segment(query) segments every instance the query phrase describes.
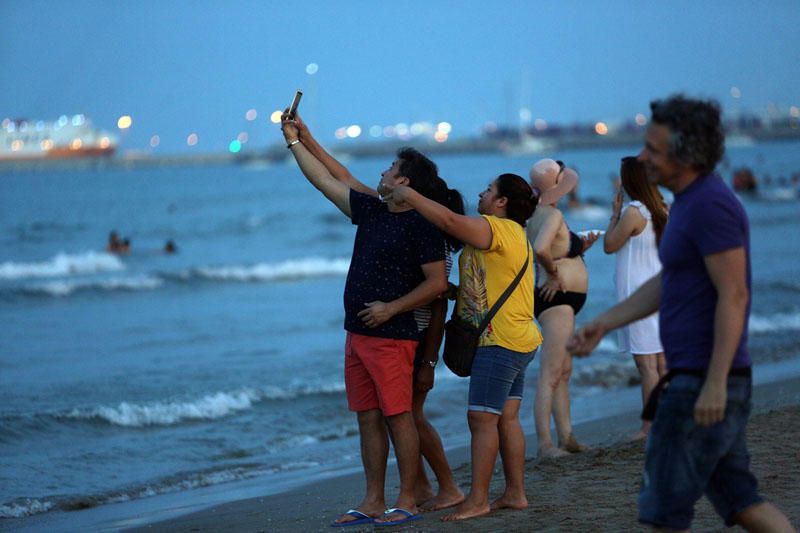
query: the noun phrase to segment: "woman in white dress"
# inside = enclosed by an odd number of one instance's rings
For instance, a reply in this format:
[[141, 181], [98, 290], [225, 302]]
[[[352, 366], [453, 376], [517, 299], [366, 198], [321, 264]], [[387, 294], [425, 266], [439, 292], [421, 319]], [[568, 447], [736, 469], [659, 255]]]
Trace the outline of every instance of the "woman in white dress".
[[[643, 165], [634, 157], [626, 157], [622, 159], [620, 171], [621, 185], [612, 203], [612, 214], [604, 239], [604, 250], [606, 254], [616, 253], [616, 264], [615, 279], [617, 300], [621, 302], [662, 269], [658, 254], [658, 244], [667, 221], [668, 209], [657, 186], [648, 181]], [[659, 335], [658, 313], [618, 330], [618, 343], [620, 351], [632, 354], [641, 377], [643, 405], [647, 400], [652, 390], [666, 370], [664, 355]], [[643, 420], [642, 429], [632, 438], [637, 439], [646, 437], [651, 423]], [[631, 201], [623, 207], [623, 191]]]

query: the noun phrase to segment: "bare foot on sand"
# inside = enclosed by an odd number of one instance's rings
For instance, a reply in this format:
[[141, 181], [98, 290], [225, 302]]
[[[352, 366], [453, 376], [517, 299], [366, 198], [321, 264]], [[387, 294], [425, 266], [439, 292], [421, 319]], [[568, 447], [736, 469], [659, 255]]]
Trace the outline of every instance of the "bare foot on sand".
[[442, 521], [455, 521], [464, 520], [481, 516], [488, 514], [491, 510], [491, 509], [488, 503], [476, 504], [471, 503], [469, 500], [465, 500], [462, 504], [458, 506], [454, 512], [441, 518]]
[[570, 453], [560, 448], [554, 447], [552, 445], [546, 448], [539, 448], [537, 455], [538, 458], [558, 458], [570, 455]]
[[490, 507], [492, 511], [500, 509], [508, 509], [521, 510], [528, 507], [528, 502], [524, 492], [519, 496], [514, 496], [505, 494], [490, 504]]
[[645, 439], [647, 438], [647, 432], [643, 430], [639, 430], [638, 432], [630, 436], [628, 440], [629, 442], [633, 442]]
[[572, 433], [570, 435], [566, 442], [563, 446], [560, 446], [560, 448], [568, 452], [573, 453], [579, 453], [587, 451], [591, 449], [589, 446], [579, 443], [576, 439]]
[[463, 493], [460, 489], [456, 489], [451, 492], [441, 492], [421, 505], [420, 507], [422, 511], [434, 511], [449, 508], [461, 503], [466, 499]]

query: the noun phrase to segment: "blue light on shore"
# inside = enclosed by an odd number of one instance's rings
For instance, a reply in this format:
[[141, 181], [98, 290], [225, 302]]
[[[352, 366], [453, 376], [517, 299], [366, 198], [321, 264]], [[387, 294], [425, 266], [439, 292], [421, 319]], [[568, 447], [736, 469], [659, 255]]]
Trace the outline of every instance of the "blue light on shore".
[[232, 153], [239, 153], [242, 147], [241, 143], [238, 139], [234, 139], [229, 145], [229, 151]]

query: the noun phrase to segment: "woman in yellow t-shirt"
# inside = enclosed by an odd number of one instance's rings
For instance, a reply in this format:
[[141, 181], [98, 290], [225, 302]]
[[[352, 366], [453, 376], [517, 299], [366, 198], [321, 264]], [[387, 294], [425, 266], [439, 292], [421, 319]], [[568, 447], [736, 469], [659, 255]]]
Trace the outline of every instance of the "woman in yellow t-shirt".
[[[465, 244], [459, 263], [460, 283], [455, 312], [462, 318], [477, 326], [527, 262], [527, 271], [518, 285], [481, 335], [470, 378], [468, 418], [472, 439], [472, 486], [469, 496], [445, 520], [460, 520], [483, 515], [497, 508], [523, 509], [528, 505], [524, 487], [524, 435], [519, 420], [519, 410], [522, 397], [525, 371], [542, 339], [533, 317], [533, 297], [534, 277], [528, 243], [524, 228], [539, 199], [525, 179], [513, 174], [501, 174], [479, 195], [478, 218], [460, 215], [404, 186], [397, 186], [382, 192], [385, 198], [406, 202], [432, 223]], [[505, 493], [491, 504], [488, 500], [489, 487], [498, 450], [501, 452], [506, 480]]]

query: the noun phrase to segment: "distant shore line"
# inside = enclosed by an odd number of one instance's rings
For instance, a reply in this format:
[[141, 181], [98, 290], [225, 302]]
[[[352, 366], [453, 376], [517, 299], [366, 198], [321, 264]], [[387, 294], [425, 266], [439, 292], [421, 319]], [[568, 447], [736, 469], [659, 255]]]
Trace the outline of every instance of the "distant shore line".
[[[452, 139], [444, 143], [422, 139], [394, 140], [358, 143], [341, 143], [331, 146], [332, 153], [344, 158], [361, 158], [380, 157], [394, 154], [401, 146], [412, 146], [432, 156], [458, 154], [498, 153], [513, 156], [518, 155], [552, 153], [561, 151], [638, 146], [642, 141], [642, 136], [639, 132], [604, 135], [521, 136], [500, 138], [490, 137], [469, 137], [461, 139]], [[237, 153], [170, 154], [134, 153], [104, 157], [80, 157], [61, 159], [0, 160], [0, 174], [76, 170], [136, 169], [140, 168], [225, 166], [234, 165], [264, 165], [286, 161], [288, 153], [281, 143], [264, 149]], [[754, 145], [763, 142], [800, 140], [800, 129], [794, 128], [728, 133], [728, 146]]]

